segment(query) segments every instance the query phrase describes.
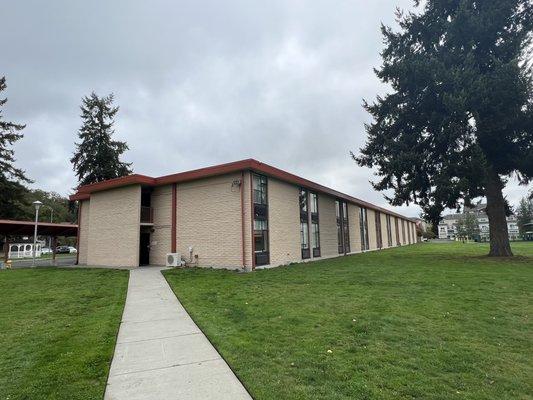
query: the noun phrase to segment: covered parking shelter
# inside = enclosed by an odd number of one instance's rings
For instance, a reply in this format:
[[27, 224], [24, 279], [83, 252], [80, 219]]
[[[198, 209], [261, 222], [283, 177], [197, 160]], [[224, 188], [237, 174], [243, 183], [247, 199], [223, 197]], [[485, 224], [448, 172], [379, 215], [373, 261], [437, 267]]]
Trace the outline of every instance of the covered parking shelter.
[[[35, 221], [4, 220], [0, 219], [0, 236], [4, 236], [4, 261], [7, 261], [10, 239], [19, 236], [34, 236]], [[38, 222], [37, 229], [37, 236], [50, 236], [52, 239], [52, 260], [55, 264], [57, 241], [57, 237], [78, 237], [78, 225], [67, 223], [56, 223]]]

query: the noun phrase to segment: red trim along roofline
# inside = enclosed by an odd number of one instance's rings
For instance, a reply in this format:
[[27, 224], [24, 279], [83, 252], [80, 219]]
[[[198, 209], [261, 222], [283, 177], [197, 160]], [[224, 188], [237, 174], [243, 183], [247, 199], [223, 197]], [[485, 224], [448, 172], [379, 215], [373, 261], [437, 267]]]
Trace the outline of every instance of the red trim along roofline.
[[129, 185], [137, 184], [149, 186], [158, 186], [176, 183], [181, 183], [198, 179], [216, 176], [224, 174], [249, 170], [271, 177], [307, 188], [313, 191], [333, 196], [359, 206], [379, 211], [414, 222], [409, 218], [394, 212], [352, 196], [343, 193], [282, 170], [272, 166], [260, 162], [254, 159], [246, 159], [244, 160], [168, 175], [155, 178], [144, 175], [135, 174], [82, 186], [77, 190], [79, 191], [69, 197], [72, 201], [89, 199], [91, 193]]

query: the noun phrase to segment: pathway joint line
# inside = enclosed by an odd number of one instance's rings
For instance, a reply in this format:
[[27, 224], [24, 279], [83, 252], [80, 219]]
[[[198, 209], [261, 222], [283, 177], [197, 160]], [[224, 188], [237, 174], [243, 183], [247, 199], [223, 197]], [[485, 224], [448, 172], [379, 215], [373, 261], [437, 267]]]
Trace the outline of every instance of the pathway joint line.
[[117, 344], [128, 344], [145, 342], [152, 341], [167, 339], [178, 337], [196, 335], [203, 334], [201, 333], [203, 332], [200, 331], [196, 332], [184, 334], [171, 335], [171, 336], [158, 337], [147, 339], [138, 340], [128, 341], [117, 342]]
[[152, 371], [162, 370], [174, 368], [179, 367], [183, 367], [191, 365], [199, 365], [208, 362], [218, 361], [222, 359], [222, 358], [218, 357], [220, 358], [209, 359], [187, 363], [171, 365], [159, 368], [155, 368], [143, 370], [133, 371], [121, 373], [115, 375], [113, 376], [118, 376], [135, 374]]

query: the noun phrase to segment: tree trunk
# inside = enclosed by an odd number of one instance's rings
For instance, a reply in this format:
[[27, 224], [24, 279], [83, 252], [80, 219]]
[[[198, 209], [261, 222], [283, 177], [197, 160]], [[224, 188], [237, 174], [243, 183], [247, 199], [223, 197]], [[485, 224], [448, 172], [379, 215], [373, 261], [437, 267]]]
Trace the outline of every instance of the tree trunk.
[[502, 192], [503, 184], [498, 174], [493, 171], [490, 171], [487, 178], [486, 190], [487, 206], [486, 211], [489, 219], [490, 241], [490, 249], [489, 256], [494, 257], [508, 257], [513, 256], [510, 245], [507, 226], [505, 201]]

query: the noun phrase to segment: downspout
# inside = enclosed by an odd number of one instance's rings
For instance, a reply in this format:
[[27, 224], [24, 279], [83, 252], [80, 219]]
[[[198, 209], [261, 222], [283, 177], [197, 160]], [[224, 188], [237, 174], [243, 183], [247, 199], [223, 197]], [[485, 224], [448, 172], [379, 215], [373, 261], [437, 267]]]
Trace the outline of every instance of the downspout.
[[76, 246], [77, 244], [76, 261], [76, 265], [80, 264], [79, 263], [80, 245], [80, 240], [81, 222], [81, 215], [82, 201], [79, 201], [78, 204], [78, 224], [77, 235], [77, 239]]
[[241, 211], [241, 232], [242, 252], [242, 268], [245, 269], [245, 223], [244, 202], [244, 171], [241, 171], [241, 184], [240, 189]]
[[172, 218], [171, 225], [171, 253], [176, 253], [177, 241], [177, 184], [173, 183], [172, 187], [172, 191], [171, 220]]

